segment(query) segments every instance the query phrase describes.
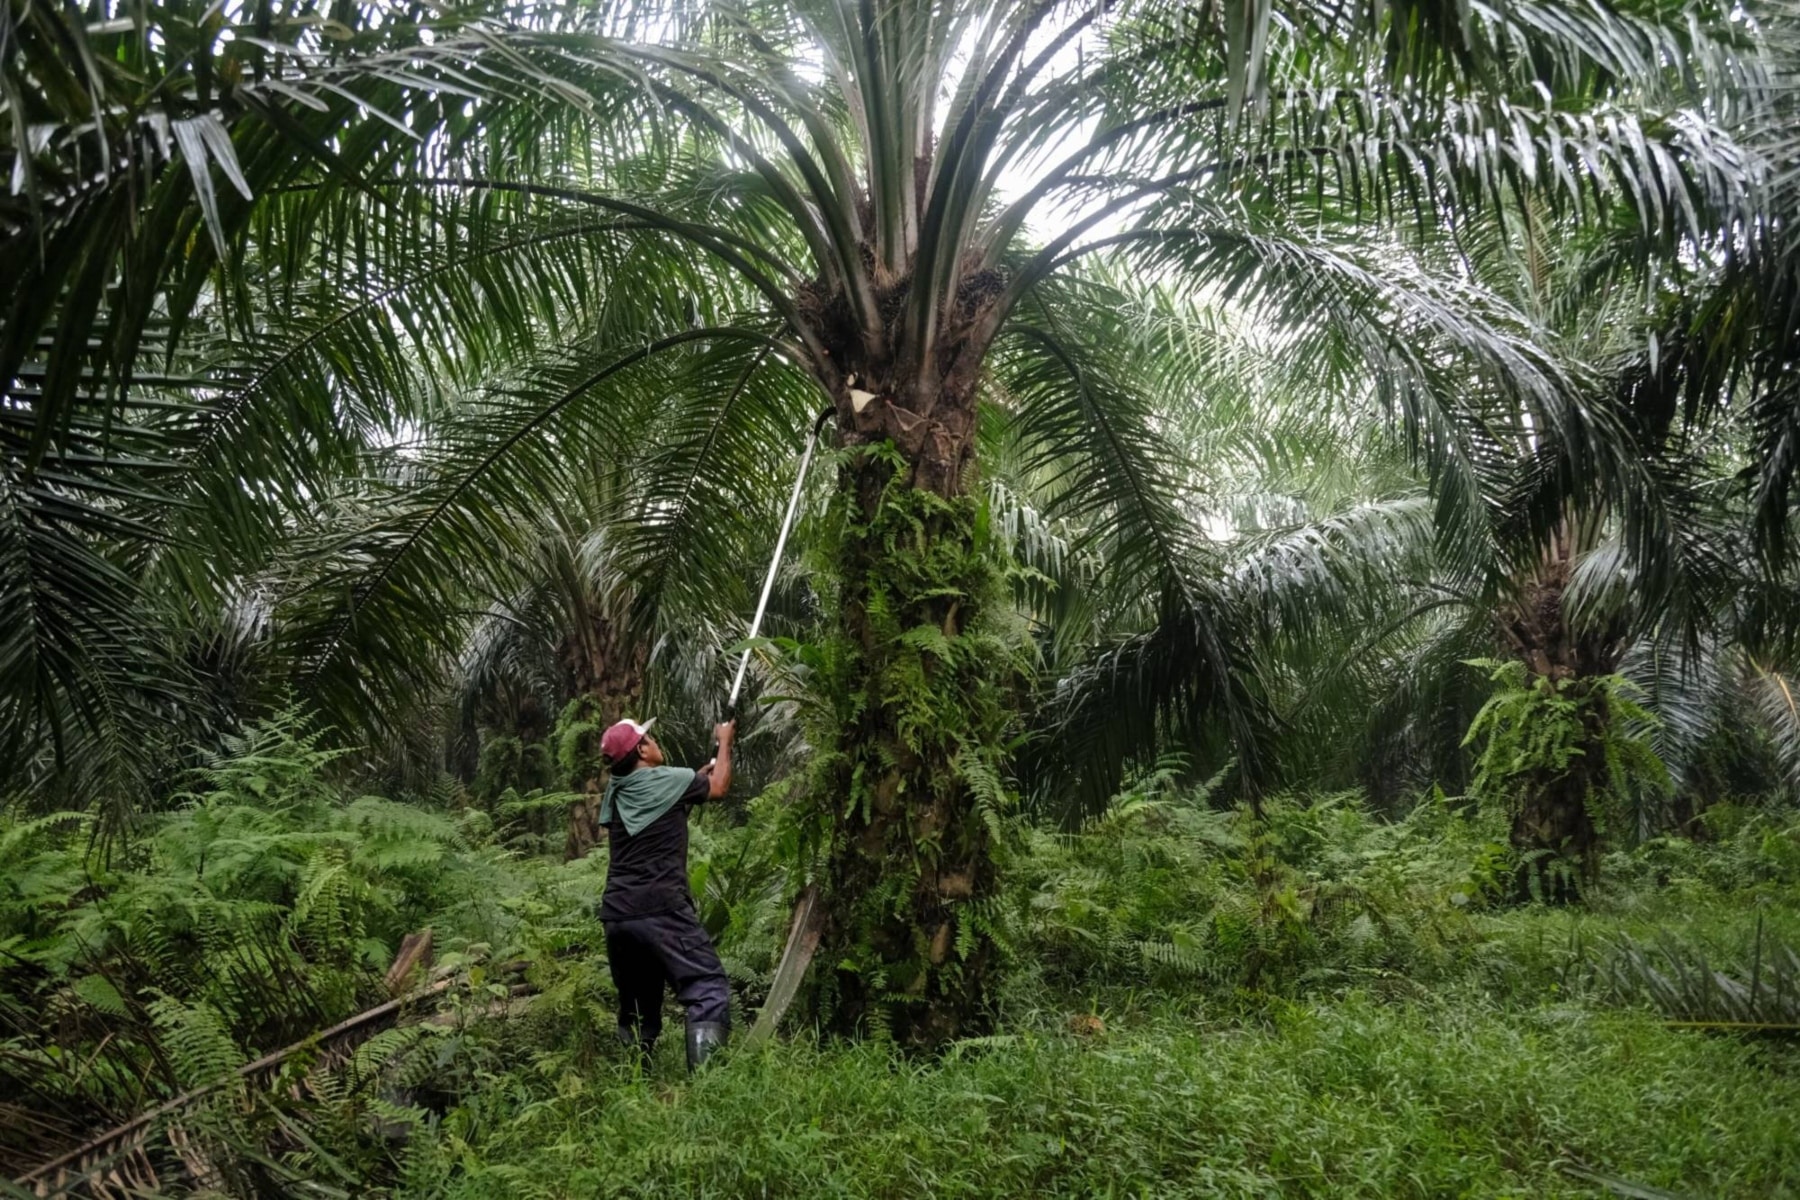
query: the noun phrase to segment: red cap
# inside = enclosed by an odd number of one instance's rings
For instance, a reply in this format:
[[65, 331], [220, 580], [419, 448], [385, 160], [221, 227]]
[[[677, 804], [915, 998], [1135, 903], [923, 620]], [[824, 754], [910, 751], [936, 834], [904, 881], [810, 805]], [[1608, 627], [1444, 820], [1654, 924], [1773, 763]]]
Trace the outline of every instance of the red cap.
[[600, 750], [603, 757], [610, 763], [617, 763], [635, 750], [654, 723], [654, 719], [640, 724], [628, 719], [618, 721], [606, 729], [602, 736]]

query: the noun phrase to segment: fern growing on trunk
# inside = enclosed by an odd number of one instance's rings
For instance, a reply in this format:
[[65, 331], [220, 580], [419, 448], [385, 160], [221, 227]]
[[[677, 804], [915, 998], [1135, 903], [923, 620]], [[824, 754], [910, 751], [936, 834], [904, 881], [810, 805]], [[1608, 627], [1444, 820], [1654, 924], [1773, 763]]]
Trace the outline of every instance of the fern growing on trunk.
[[828, 1025], [844, 1033], [886, 1027], [904, 1044], [932, 1045], [983, 1030], [987, 1021], [997, 947], [991, 920], [1002, 812], [1011, 804], [1001, 769], [1018, 710], [1010, 691], [1022, 677], [1019, 648], [1003, 636], [992, 614], [1004, 576], [984, 505], [969, 494], [949, 497], [906, 485], [897, 452], [882, 445], [860, 448], [843, 470], [856, 477], [840, 510], [835, 552], [840, 571], [836, 636], [827, 648], [820, 691], [830, 702], [815, 778], [828, 837], [829, 918], [819, 960], [832, 968], [819, 984], [818, 998]]
[[1481, 744], [1472, 786], [1478, 798], [1504, 806], [1512, 819], [1511, 841], [1520, 858], [1515, 887], [1519, 899], [1571, 900], [1597, 878], [1600, 841], [1632, 824], [1640, 803], [1653, 796], [1667, 796], [1672, 789], [1671, 777], [1648, 737], [1656, 718], [1635, 701], [1636, 686], [1617, 673], [1556, 679], [1531, 673], [1524, 662], [1477, 659], [1468, 664], [1488, 672], [1497, 687], [1470, 724], [1463, 745]]

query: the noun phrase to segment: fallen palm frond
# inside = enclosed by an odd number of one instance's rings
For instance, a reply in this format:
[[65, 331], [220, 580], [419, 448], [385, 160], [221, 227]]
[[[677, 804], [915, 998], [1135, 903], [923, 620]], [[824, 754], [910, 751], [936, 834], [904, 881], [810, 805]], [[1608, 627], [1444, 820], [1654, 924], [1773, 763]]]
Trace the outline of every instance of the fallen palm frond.
[[788, 1008], [795, 998], [820, 941], [824, 911], [817, 905], [818, 891], [816, 886], [807, 886], [797, 900], [787, 939], [765, 1003], [749, 1036], [752, 1044], [764, 1042], [773, 1036]]
[[[244, 1095], [276, 1083], [282, 1067], [308, 1056], [306, 1086], [351, 1062], [357, 1049], [382, 1032], [419, 1021], [434, 1021], [437, 1002], [469, 982], [465, 976], [441, 972], [422, 988], [374, 1006], [302, 1040], [250, 1062], [228, 1076], [183, 1093], [91, 1139], [14, 1180], [14, 1186], [36, 1196], [109, 1198], [158, 1191], [164, 1186], [163, 1173], [179, 1172], [202, 1184], [217, 1171], [181, 1119], [233, 1089]], [[504, 965], [502, 972], [517, 974], [526, 964], [517, 962]]]
[[1706, 949], [1663, 934], [1650, 946], [1623, 935], [1615, 942], [1613, 954], [1601, 963], [1598, 983], [1618, 1001], [1648, 1003], [1662, 1013], [1671, 1026], [1719, 1032], [1781, 1036], [1800, 1036], [1800, 955], [1792, 947], [1766, 943], [1760, 916], [1747, 964], [1735, 969], [1720, 968]]
[[1575, 1162], [1568, 1162], [1561, 1165], [1562, 1172], [1574, 1178], [1601, 1187], [1611, 1194], [1631, 1200], [1685, 1200], [1681, 1194], [1656, 1188], [1631, 1180], [1608, 1175]]

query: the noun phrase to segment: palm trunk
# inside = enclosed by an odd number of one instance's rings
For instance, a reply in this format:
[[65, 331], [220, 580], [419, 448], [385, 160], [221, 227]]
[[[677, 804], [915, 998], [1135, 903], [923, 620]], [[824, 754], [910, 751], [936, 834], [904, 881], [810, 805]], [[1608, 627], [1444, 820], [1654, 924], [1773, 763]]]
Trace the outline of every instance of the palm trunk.
[[1578, 901], [1583, 889], [1598, 877], [1598, 836], [1586, 801], [1593, 782], [1586, 767], [1576, 767], [1554, 778], [1542, 781], [1529, 789], [1512, 823], [1509, 840], [1521, 859], [1514, 878], [1514, 898], [1521, 902], [1537, 899], [1557, 905]]
[[836, 969], [818, 982], [821, 1015], [830, 1029], [849, 1035], [886, 1027], [903, 1046], [929, 1047], [985, 1028], [996, 965], [995, 945], [982, 916], [997, 887], [994, 857], [1000, 750], [1006, 725], [1006, 648], [982, 619], [999, 580], [996, 565], [979, 537], [977, 505], [962, 485], [972, 404], [953, 437], [904, 437], [922, 424], [890, 409], [880, 420], [905, 427], [846, 433], [865, 449], [843, 469], [838, 634], [823, 691], [835, 705], [835, 751], [826, 758], [822, 794], [833, 805], [824, 930], [818, 961]]
[[1617, 629], [1575, 630], [1568, 621], [1563, 600], [1578, 554], [1598, 536], [1597, 520], [1590, 520], [1585, 540], [1575, 521], [1565, 521], [1544, 551], [1535, 571], [1517, 587], [1515, 600], [1501, 609], [1497, 617], [1504, 639], [1533, 675], [1569, 689], [1570, 698], [1585, 701], [1588, 736], [1582, 753], [1561, 772], [1544, 771], [1526, 787], [1511, 825], [1510, 842], [1521, 859], [1514, 880], [1515, 899], [1569, 903], [1598, 876], [1599, 837], [1590, 803], [1597, 787], [1605, 787], [1604, 744], [1608, 713], [1588, 695], [1584, 681], [1616, 671], [1622, 648]]

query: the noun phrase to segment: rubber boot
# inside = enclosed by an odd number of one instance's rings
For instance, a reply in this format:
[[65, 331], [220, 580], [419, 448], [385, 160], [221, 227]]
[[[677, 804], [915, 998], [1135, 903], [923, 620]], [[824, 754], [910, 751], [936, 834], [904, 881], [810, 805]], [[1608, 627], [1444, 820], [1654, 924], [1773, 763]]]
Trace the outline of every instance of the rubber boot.
[[686, 1027], [686, 1045], [687, 1065], [690, 1072], [696, 1071], [726, 1040], [729, 1034], [729, 1026], [721, 1022], [689, 1022]]
[[628, 1052], [628, 1058], [642, 1072], [647, 1074], [651, 1066], [655, 1040], [643, 1041], [638, 1028], [621, 1025], [617, 1027], [619, 1040]]

